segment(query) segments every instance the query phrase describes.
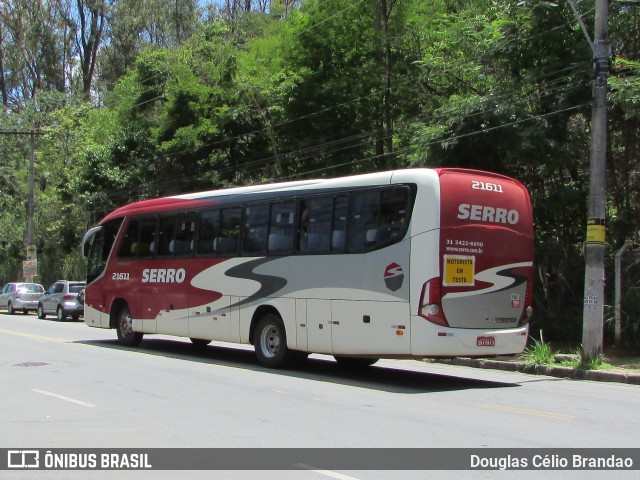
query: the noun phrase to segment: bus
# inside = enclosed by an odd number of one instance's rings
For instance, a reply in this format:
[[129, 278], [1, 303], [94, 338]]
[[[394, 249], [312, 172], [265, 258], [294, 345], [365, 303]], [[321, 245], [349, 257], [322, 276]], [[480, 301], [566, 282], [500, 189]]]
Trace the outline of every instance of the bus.
[[215, 341], [253, 345], [260, 365], [280, 369], [313, 353], [332, 355], [339, 363], [349, 366], [369, 366], [381, 358], [471, 357], [516, 354], [525, 350], [532, 311], [533, 221], [529, 191], [514, 178], [488, 172], [451, 168], [413, 168], [328, 179], [305, 180], [232, 188], [139, 201], [115, 209], [83, 237], [83, 251], [88, 260], [84, 319], [87, 326], [116, 330], [119, 344], [138, 347], [145, 333], [186, 337], [199, 346]]

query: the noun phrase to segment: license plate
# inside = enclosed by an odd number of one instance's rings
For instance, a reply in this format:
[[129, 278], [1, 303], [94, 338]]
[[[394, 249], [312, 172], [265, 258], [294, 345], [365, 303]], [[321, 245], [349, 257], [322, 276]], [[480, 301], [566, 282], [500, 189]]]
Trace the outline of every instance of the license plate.
[[482, 347], [486, 347], [495, 346], [495, 337], [491, 336], [479, 336], [481, 337], [477, 337], [477, 346]]

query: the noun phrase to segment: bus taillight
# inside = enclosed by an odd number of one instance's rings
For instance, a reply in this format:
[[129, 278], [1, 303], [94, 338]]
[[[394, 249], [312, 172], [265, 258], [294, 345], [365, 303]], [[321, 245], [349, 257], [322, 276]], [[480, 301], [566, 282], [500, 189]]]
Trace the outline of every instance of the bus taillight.
[[449, 326], [445, 316], [442, 310], [441, 303], [440, 279], [436, 277], [424, 283], [421, 294], [418, 315], [435, 324], [447, 327]]

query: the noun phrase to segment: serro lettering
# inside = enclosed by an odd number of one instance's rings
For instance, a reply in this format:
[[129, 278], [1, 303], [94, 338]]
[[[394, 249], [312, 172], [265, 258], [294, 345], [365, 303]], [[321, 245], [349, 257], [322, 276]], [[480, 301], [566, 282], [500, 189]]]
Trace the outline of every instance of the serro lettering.
[[145, 269], [142, 273], [142, 283], [183, 283], [186, 277], [186, 272], [184, 268], [176, 269]]
[[458, 208], [458, 213], [457, 218], [464, 220], [469, 219], [469, 220], [493, 223], [498, 223], [516, 225], [519, 220], [519, 213], [515, 210], [509, 210], [502, 208], [496, 208], [487, 206], [466, 204], [460, 204]]

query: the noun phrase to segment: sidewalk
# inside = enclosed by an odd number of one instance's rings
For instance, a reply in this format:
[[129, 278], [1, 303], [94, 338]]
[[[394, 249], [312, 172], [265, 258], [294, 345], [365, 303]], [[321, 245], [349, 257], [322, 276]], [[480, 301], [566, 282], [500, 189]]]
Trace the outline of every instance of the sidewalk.
[[578, 380], [584, 380], [612, 382], [640, 385], [640, 374], [634, 373], [615, 372], [600, 370], [586, 370], [569, 367], [534, 365], [526, 365], [524, 362], [518, 361], [487, 359], [477, 359], [462, 357], [457, 357], [450, 359], [436, 360], [439, 363], [477, 368], [493, 369], [507, 371], [515, 371], [528, 374], [543, 375]]

